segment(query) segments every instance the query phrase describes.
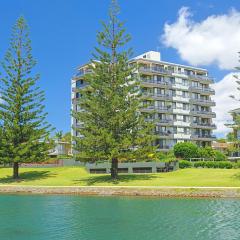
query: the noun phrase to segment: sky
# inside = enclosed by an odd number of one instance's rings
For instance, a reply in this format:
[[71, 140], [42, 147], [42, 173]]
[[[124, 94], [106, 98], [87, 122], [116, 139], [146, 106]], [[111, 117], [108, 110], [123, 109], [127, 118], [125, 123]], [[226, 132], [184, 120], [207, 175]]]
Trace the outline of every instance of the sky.
[[[134, 49], [134, 54], [139, 55], [147, 50], [160, 51], [162, 60], [206, 68], [215, 79], [214, 88], [216, 92], [215, 100], [217, 105], [214, 109], [217, 114], [216, 123], [218, 127], [216, 131], [217, 136], [222, 137], [229, 131], [223, 124], [232, 119], [227, 112], [232, 109], [240, 107], [240, 103], [231, 99], [230, 95], [240, 95], [236, 88], [236, 82], [233, 76], [237, 72], [233, 69], [238, 65], [238, 53], [240, 49], [240, 0], [211, 0], [194, 1], [172, 0], [165, 1], [153, 0], [119, 0], [121, 11], [120, 18], [125, 21], [125, 26], [132, 39], [129, 45]], [[41, 76], [40, 85], [46, 94], [45, 104], [48, 115], [47, 120], [59, 131], [68, 132], [71, 128], [70, 117], [71, 95], [71, 78], [76, 72], [76, 68], [90, 59], [96, 42], [96, 33], [101, 30], [101, 21], [107, 19], [110, 0], [43, 0], [39, 1], [27, 0], [0, 0], [0, 59], [2, 59], [8, 47], [11, 33], [11, 29], [18, 17], [23, 15], [26, 19], [30, 28], [30, 35], [32, 42], [33, 54], [38, 63], [35, 69]]]

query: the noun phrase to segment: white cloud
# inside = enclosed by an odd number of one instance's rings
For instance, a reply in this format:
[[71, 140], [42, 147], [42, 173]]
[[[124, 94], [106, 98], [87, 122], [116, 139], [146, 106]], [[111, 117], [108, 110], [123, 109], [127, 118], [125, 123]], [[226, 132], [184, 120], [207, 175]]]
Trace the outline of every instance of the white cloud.
[[230, 99], [230, 95], [233, 95], [237, 97], [239, 96], [240, 92], [239, 90], [237, 90], [238, 85], [236, 82], [236, 78], [232, 75], [238, 75], [240, 78], [240, 73], [229, 73], [229, 74], [225, 76], [222, 80], [214, 84], [213, 87], [215, 89], [216, 95], [212, 99], [216, 102], [216, 106], [212, 110], [216, 112], [216, 119], [214, 120], [217, 126], [217, 130], [214, 132], [217, 134], [225, 135], [226, 133], [230, 131], [230, 129], [223, 125], [232, 120], [231, 116], [229, 113], [229, 111], [240, 107], [240, 102], [237, 101], [231, 98]]
[[164, 33], [161, 38], [161, 40], [165, 46], [175, 48], [182, 59], [193, 65], [206, 65], [215, 64], [222, 69], [232, 69], [238, 65], [238, 53], [240, 50], [240, 12], [233, 9], [229, 13], [221, 15], [212, 15], [201, 21], [197, 22], [193, 21], [191, 13], [187, 7], [182, 7], [178, 13], [178, 18], [176, 22], [171, 24], [165, 24], [164, 29]]

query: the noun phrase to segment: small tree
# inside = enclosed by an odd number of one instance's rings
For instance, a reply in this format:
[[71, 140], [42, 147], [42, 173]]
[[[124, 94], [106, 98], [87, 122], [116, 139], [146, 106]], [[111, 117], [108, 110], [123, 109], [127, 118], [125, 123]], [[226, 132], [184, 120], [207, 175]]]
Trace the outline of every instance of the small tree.
[[63, 137], [63, 132], [61, 131], [57, 131], [59, 132], [56, 132], [55, 136], [58, 141], [61, 141]]
[[234, 136], [234, 133], [232, 132], [230, 132], [226, 135], [227, 141], [232, 142], [236, 140]]
[[173, 149], [174, 151], [174, 155], [178, 158], [186, 159], [187, 160], [191, 158], [197, 158], [198, 156], [198, 149], [197, 145], [194, 144], [190, 142], [181, 142], [176, 144], [175, 144]]
[[96, 52], [93, 56], [95, 60], [91, 61], [89, 68], [93, 71], [91, 74], [86, 75], [84, 79], [89, 86], [81, 91], [80, 106], [83, 110], [79, 112], [73, 112], [74, 117], [84, 124], [83, 128], [75, 129], [80, 133], [81, 137], [75, 138], [78, 155], [77, 157], [82, 160], [89, 160], [93, 161], [102, 160], [111, 160], [111, 175], [114, 180], [118, 175], [118, 163], [119, 159], [143, 159], [148, 158], [149, 154], [154, 152], [155, 148], [151, 145], [154, 138], [152, 134], [153, 132], [153, 125], [145, 122], [143, 117], [140, 113], [141, 101], [140, 102], [139, 80], [132, 74], [136, 70], [136, 66], [131, 66], [128, 61], [131, 56], [131, 50], [124, 50], [125, 44], [130, 40], [130, 36], [126, 33], [123, 27], [123, 23], [118, 20], [119, 8], [115, 1], [112, 1], [109, 17], [110, 17], [109, 23], [102, 23], [103, 27], [103, 31], [98, 33], [97, 38], [100, 48], [95, 48]]
[[215, 158], [215, 153], [213, 149], [211, 148], [213, 147], [208, 146], [206, 147], [202, 147], [198, 149], [198, 157], [212, 160]]
[[39, 89], [36, 85], [36, 83], [39, 79], [39, 75], [32, 75], [32, 69], [36, 64], [31, 52], [31, 45], [28, 32], [28, 28], [23, 17], [20, 17], [17, 21], [13, 29], [10, 47], [5, 56], [2, 66], [4, 71], [4, 75], [1, 79], [0, 95], [2, 100], [0, 103], [0, 118], [2, 125], [2, 136], [0, 150], [0, 160], [9, 163], [13, 165], [13, 178], [19, 178], [19, 163], [35, 162], [40, 161], [45, 159], [51, 146], [47, 141], [49, 134], [50, 125], [45, 122], [46, 115], [42, 102], [44, 99], [44, 92]]
[[72, 133], [68, 132], [64, 134], [62, 138], [62, 141], [69, 143], [71, 143], [71, 134]]

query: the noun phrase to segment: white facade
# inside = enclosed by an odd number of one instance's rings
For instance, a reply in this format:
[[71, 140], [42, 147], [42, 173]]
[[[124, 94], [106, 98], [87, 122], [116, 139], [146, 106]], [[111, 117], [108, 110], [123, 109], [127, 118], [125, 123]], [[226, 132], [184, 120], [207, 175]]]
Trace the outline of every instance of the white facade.
[[[201, 146], [210, 145], [214, 138], [211, 131], [216, 128], [212, 121], [215, 116], [215, 112], [212, 112], [212, 108], [215, 104], [211, 97], [216, 92], [209, 86], [213, 83], [213, 79], [209, 77], [207, 71], [203, 69], [161, 61], [161, 57], [159, 52], [150, 51], [142, 54], [130, 60], [139, 66], [137, 75], [141, 78], [141, 87], [143, 94], [143, 105], [142, 112], [145, 113], [147, 122], [153, 120], [156, 122], [156, 133], [158, 137], [156, 142], [160, 150], [167, 150], [171, 148], [178, 142], [187, 141], [191, 141]], [[82, 77], [87, 70], [87, 64], [79, 68], [79, 72], [72, 80], [72, 109], [76, 110], [77, 106], [76, 101], [80, 96], [75, 89], [85, 87]], [[76, 126], [82, 125], [72, 118], [72, 125]], [[152, 119], [146, 114], [154, 111], [154, 119]], [[73, 129], [72, 134], [76, 136], [76, 133]]]

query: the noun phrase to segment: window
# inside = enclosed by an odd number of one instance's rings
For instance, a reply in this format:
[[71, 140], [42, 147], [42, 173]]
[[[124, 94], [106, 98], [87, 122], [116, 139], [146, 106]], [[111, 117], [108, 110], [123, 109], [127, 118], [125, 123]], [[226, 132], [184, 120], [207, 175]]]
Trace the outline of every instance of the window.
[[83, 84], [83, 80], [77, 80], [76, 83], [76, 88], [80, 88]]

